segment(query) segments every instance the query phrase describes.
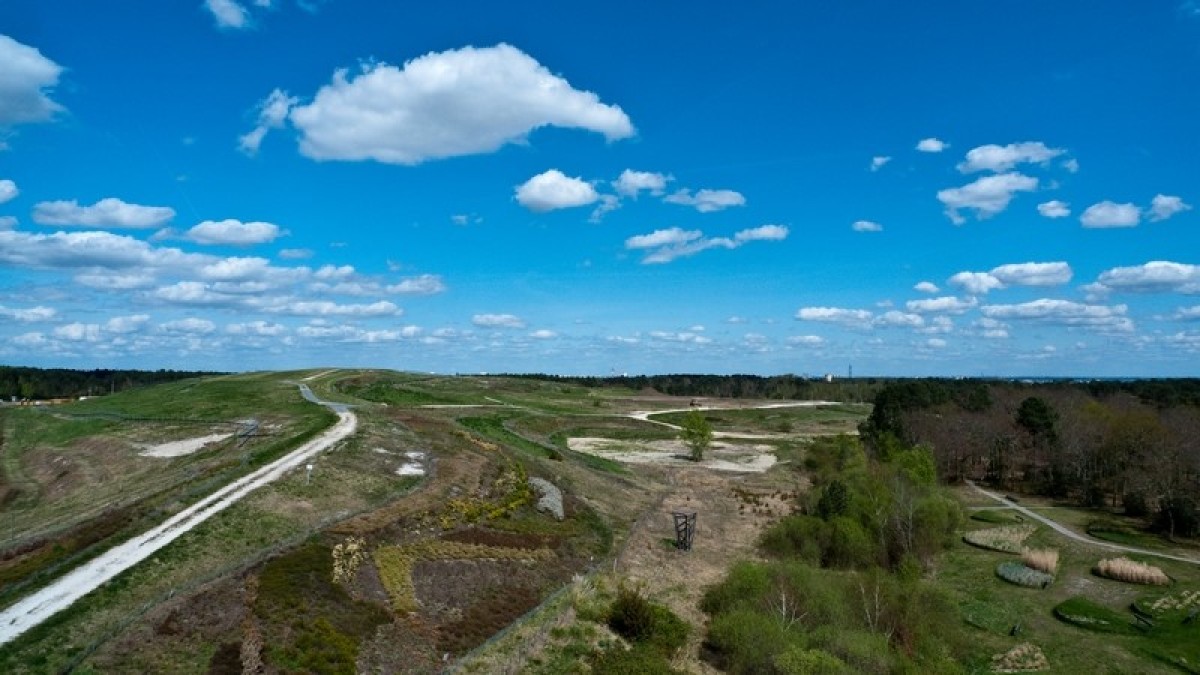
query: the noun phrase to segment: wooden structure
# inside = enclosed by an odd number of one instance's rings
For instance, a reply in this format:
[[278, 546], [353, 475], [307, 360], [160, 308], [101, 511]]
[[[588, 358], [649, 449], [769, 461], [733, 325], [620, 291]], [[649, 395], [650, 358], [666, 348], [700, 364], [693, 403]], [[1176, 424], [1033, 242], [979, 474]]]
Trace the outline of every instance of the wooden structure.
[[673, 514], [676, 536], [676, 549], [682, 551], [689, 551], [691, 550], [696, 528], [697, 513], [694, 511], [690, 512], [673, 512]]

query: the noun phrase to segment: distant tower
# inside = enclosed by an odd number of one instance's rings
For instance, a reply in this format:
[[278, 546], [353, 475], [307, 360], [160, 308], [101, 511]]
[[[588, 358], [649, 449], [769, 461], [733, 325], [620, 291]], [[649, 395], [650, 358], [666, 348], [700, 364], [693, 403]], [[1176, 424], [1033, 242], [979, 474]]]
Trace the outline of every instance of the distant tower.
[[848, 369], [848, 379], [853, 379], [853, 368], [852, 364], [849, 364]]

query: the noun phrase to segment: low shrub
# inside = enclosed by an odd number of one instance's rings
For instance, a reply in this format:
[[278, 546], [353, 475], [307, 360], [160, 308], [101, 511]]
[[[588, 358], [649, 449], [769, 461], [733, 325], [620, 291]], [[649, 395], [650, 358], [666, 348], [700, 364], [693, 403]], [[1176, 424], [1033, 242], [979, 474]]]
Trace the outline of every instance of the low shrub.
[[1002, 552], [1015, 553], [1021, 553], [1024, 541], [1036, 531], [1036, 525], [1024, 524], [970, 531], [963, 536], [964, 542], [978, 547]]
[[777, 672], [787, 675], [852, 675], [855, 671], [837, 657], [824, 651], [815, 649], [805, 649], [798, 646], [794, 646], [775, 657], [774, 665]]
[[1189, 612], [1196, 608], [1200, 608], [1200, 590], [1184, 590], [1177, 593], [1154, 596], [1140, 599], [1134, 604], [1135, 609], [1143, 613], [1157, 616], [1173, 612]]
[[1049, 668], [1049, 663], [1042, 650], [1031, 643], [1022, 643], [1002, 654], [992, 656], [992, 672], [1005, 673], [1027, 672], [1044, 670]]
[[674, 654], [686, 641], [689, 630], [687, 624], [667, 608], [649, 601], [636, 589], [623, 586], [618, 589], [617, 597], [610, 609], [607, 623], [612, 630], [632, 643], [649, 646], [666, 656]]
[[1153, 585], [1169, 585], [1172, 581], [1160, 568], [1123, 557], [1105, 559], [1100, 561], [1093, 570], [1096, 575], [1123, 582]]
[[1011, 583], [1032, 588], [1045, 588], [1054, 580], [1054, 576], [1017, 562], [1010, 562], [998, 564], [996, 571], [997, 576]]
[[590, 660], [592, 675], [676, 675], [677, 671], [671, 668], [665, 656], [657, 650], [645, 645], [635, 645], [630, 649], [625, 649], [619, 644], [599, 653]]
[[1027, 549], [1022, 550], [1022, 562], [1027, 566], [1050, 575], [1056, 574], [1059, 558], [1059, 554], [1057, 550], [1049, 549]]
[[1081, 596], [1076, 596], [1066, 600], [1055, 607], [1053, 611], [1055, 617], [1065, 622], [1082, 628], [1099, 632], [1122, 634], [1133, 634], [1137, 632], [1130, 620], [1129, 616], [1100, 605]]

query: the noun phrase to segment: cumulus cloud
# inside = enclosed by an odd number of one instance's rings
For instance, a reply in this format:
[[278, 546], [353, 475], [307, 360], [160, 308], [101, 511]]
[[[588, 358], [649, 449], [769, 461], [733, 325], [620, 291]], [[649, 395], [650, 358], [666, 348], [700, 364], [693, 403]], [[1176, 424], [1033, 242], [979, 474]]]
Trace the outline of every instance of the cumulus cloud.
[[227, 325], [225, 331], [232, 335], [247, 335], [263, 337], [273, 337], [286, 334], [288, 331], [287, 327], [281, 324], [258, 320], [248, 322], [231, 324]]
[[280, 250], [278, 255], [281, 259], [290, 260], [310, 259], [314, 254], [312, 250], [301, 248], [286, 248]]
[[868, 310], [831, 307], [802, 307], [796, 313], [795, 318], [799, 320], [832, 323], [856, 327], [864, 327], [870, 324], [874, 314]]
[[825, 339], [820, 336], [814, 335], [800, 335], [798, 336], [790, 336], [786, 338], [786, 342], [791, 345], [814, 347], [823, 345], [825, 343]]
[[939, 349], [943, 348], [947, 346], [947, 341], [943, 339], [939, 338], [928, 338], [925, 343], [926, 346], [932, 348]]
[[583, 129], [603, 134], [610, 141], [632, 137], [635, 129], [627, 115], [618, 106], [602, 104], [595, 93], [578, 90], [515, 47], [502, 44], [492, 47], [470, 47], [426, 54], [398, 67], [382, 63], [367, 64], [355, 75], [344, 69], [336, 71], [331, 83], [320, 88], [311, 103], [293, 106], [287, 118], [300, 131], [300, 152], [316, 160], [370, 160], [411, 166], [433, 159], [494, 152], [506, 144], [523, 142], [533, 130], [547, 126]]
[[878, 223], [866, 220], [860, 220], [854, 222], [851, 226], [852, 229], [857, 232], [879, 232], [883, 230], [883, 226]]
[[671, 181], [673, 177], [660, 173], [637, 171], [625, 169], [612, 185], [620, 196], [636, 198], [640, 192], [646, 191], [655, 196], [660, 196], [664, 193], [667, 182]]
[[702, 345], [712, 343], [712, 339], [689, 331], [678, 332], [658, 331], [651, 331], [648, 336], [657, 340], [672, 342], [688, 343]]
[[1024, 142], [1002, 146], [990, 144], [974, 148], [967, 153], [965, 161], [957, 165], [961, 173], [971, 173], [985, 170], [1000, 173], [1006, 172], [1021, 163], [1034, 163], [1043, 164], [1065, 153], [1062, 148], [1050, 148], [1041, 142]]
[[1116, 203], [1106, 200], [1089, 206], [1079, 218], [1084, 228], [1113, 228], [1134, 227], [1138, 225], [1141, 213], [1139, 208], [1131, 203]]
[[1200, 320], [1200, 305], [1190, 307], [1180, 308], [1174, 316], [1175, 319], [1186, 320]]
[[0, 305], [0, 317], [2, 317], [23, 322], [33, 322], [46, 321], [57, 317], [57, 311], [51, 307], [38, 306], [30, 308], [10, 308]]
[[957, 273], [948, 279], [948, 283], [972, 295], [983, 295], [992, 290], [1003, 288], [1004, 284], [991, 274], [984, 272], [969, 272], [965, 271]]
[[485, 314], [477, 314], [472, 317], [472, 323], [478, 327], [489, 328], [505, 328], [518, 329], [526, 327], [524, 321], [518, 317], [512, 314], [497, 314], [487, 313]]
[[19, 195], [19, 190], [15, 182], [9, 179], [0, 180], [0, 204], [10, 201]]
[[991, 270], [990, 274], [1006, 286], [1049, 286], [1066, 284], [1072, 279], [1073, 272], [1069, 264], [1065, 262], [1058, 261], [1043, 263], [1032, 262], [1001, 265]]
[[232, 218], [220, 221], [204, 221], [189, 229], [185, 235], [187, 239], [196, 243], [210, 245], [228, 245], [243, 246], [268, 243], [285, 234], [278, 226], [267, 222], [242, 222]]
[[380, 301], [374, 303], [352, 304], [340, 304], [330, 301], [308, 301], [278, 301], [262, 304], [261, 309], [266, 312], [293, 316], [312, 317], [340, 316], [361, 317], [365, 318], [370, 317], [397, 316], [404, 312], [392, 302]]
[[599, 200], [600, 196], [591, 184], [577, 177], [573, 178], [567, 176], [557, 169], [552, 169], [531, 178], [516, 188], [516, 200], [524, 207], [535, 212], [545, 212], [558, 209], [576, 207], [591, 204]]
[[258, 124], [253, 130], [239, 137], [239, 148], [245, 153], [252, 156], [256, 154], [259, 150], [263, 139], [269, 130], [283, 127], [292, 108], [299, 103], [299, 98], [290, 96], [280, 89], [275, 89], [262, 101], [258, 105]]
[[651, 233], [628, 238], [624, 244], [628, 250], [649, 250], [643, 260], [643, 264], [658, 264], [670, 262], [678, 258], [692, 255], [712, 248], [735, 249], [754, 241], [781, 241], [789, 235], [788, 227], [777, 225], [764, 225], [754, 228], [750, 228], [736, 232], [732, 237], [720, 237], [706, 238], [700, 230], [685, 230], [675, 227], [655, 231]]
[[57, 83], [63, 68], [41, 54], [38, 49], [21, 43], [6, 35], [0, 35], [0, 63], [5, 64], [0, 74], [0, 128], [19, 124], [49, 121], [64, 108], [49, 98], [49, 93]]
[[977, 219], [984, 219], [1002, 212], [1010, 203], [1016, 192], [1036, 190], [1038, 183], [1038, 179], [1014, 172], [982, 177], [971, 183], [960, 187], [944, 189], [937, 193], [937, 199], [944, 204], [946, 215], [956, 224], [963, 224], [966, 220], [958, 211], [965, 209], [975, 210]]
[[546, 329], [540, 329], [533, 331], [528, 335], [532, 338], [542, 340], [553, 339], [559, 335], [554, 331]]
[[1059, 200], [1052, 200], [1039, 204], [1037, 207], [1039, 214], [1048, 218], [1060, 218], [1070, 216], [1069, 204]]
[[1065, 300], [1044, 298], [1020, 304], [1004, 305], [986, 305], [980, 308], [981, 314], [988, 318], [999, 320], [1028, 321], [1058, 325], [1098, 328], [1125, 332], [1133, 330], [1133, 322], [1125, 316], [1127, 309], [1127, 305], [1116, 305], [1112, 306], [1078, 303]]
[[714, 190], [710, 189], [701, 189], [693, 194], [687, 189], [682, 189], [664, 198], [664, 202], [680, 205], [690, 206], [702, 213], [714, 212], [737, 206], [743, 206], [746, 202], [744, 196], [736, 191], [725, 189]]
[[101, 336], [101, 329], [99, 325], [95, 324], [87, 324], [76, 322], [56, 327], [51, 334], [56, 338], [69, 341], [79, 341], [96, 342], [100, 340]]
[[940, 153], [950, 146], [942, 141], [934, 137], [931, 137], [920, 140], [916, 146], [917, 151], [928, 153]]
[[0, 216], [0, 231], [11, 230], [18, 224], [17, 218], [12, 216]]
[[127, 203], [117, 198], [103, 198], [91, 206], [80, 206], [76, 200], [41, 202], [35, 205], [32, 216], [34, 221], [43, 225], [135, 229], [148, 229], [162, 226], [175, 216], [175, 211], [169, 207], [147, 206]]
[[936, 293], [940, 291], [939, 287], [931, 282], [927, 281], [921, 281], [914, 285], [914, 290], [924, 293]]
[[1160, 194], [1156, 194], [1151, 203], [1149, 220], [1155, 222], [1167, 219], [1181, 212], [1192, 209], [1191, 205], [1184, 203], [1180, 197]]
[[1101, 273], [1098, 278], [1095, 290], [1105, 292], [1110, 291], [1142, 293], [1174, 292], [1188, 294], [1200, 294], [1200, 266], [1168, 261], [1152, 261], [1139, 266], [1112, 268]]
[[874, 172], [879, 170], [891, 161], [893, 157], [887, 156], [874, 156], [871, 161], [870, 166], [870, 170]]
[[918, 314], [902, 312], [897, 310], [890, 310], [880, 315], [874, 319], [874, 324], [878, 326], [889, 327], [898, 327], [919, 328], [923, 326], [925, 322], [924, 318]]
[[26, 267], [66, 269], [79, 268], [106, 268], [110, 269], [188, 267], [210, 260], [205, 256], [184, 253], [176, 248], [157, 248], [134, 238], [102, 231], [60, 232], [49, 234], [37, 234], [11, 230], [0, 230], [0, 263]]
[[118, 334], [126, 334], [136, 332], [140, 330], [148, 323], [150, 319], [149, 315], [143, 314], [113, 317], [106, 322], [103, 327], [106, 332]]
[[952, 296], [944, 296], [936, 298], [907, 301], [905, 306], [910, 312], [923, 313], [938, 313], [961, 314], [977, 306], [977, 301], [973, 298], [965, 300]]

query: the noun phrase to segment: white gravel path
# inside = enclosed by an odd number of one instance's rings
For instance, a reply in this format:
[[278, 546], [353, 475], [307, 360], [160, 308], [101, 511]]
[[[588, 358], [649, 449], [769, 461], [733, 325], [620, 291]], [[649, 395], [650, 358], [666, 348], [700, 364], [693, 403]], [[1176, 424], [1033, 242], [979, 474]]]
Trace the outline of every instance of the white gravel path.
[[340, 418], [335, 425], [290, 453], [218, 490], [145, 533], [115, 547], [6, 609], [0, 613], [0, 644], [7, 643], [126, 570], [147, 558], [188, 531], [236, 502], [254, 490], [279, 478], [289, 471], [300, 467], [317, 454], [354, 433], [357, 427], [357, 416], [344, 406], [314, 401], [335, 408]]

